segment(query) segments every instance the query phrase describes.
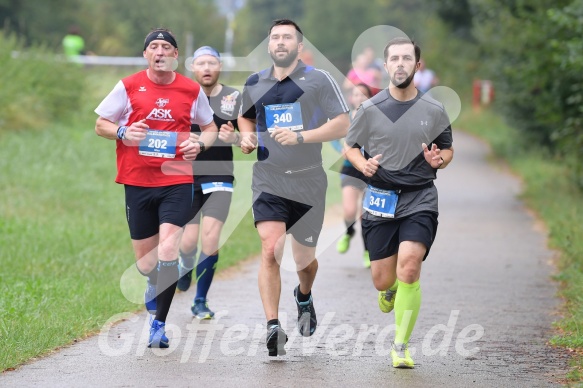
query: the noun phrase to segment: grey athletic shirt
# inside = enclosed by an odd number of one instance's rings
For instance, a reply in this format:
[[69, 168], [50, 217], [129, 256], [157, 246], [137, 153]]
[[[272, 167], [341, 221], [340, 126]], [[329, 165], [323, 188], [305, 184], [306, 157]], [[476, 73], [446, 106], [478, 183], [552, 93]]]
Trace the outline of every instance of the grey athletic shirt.
[[[372, 157], [381, 153], [380, 166], [375, 175], [369, 179], [369, 184], [380, 189], [405, 190], [400, 195], [395, 214], [395, 220], [422, 211], [430, 211], [438, 213], [438, 203], [437, 190], [434, 186], [418, 190], [414, 189], [431, 183], [436, 177], [436, 171], [426, 161], [423, 155], [422, 143], [426, 143], [429, 148], [434, 143], [441, 149], [452, 148], [452, 133], [449, 119], [442, 104], [429, 96], [420, 92], [413, 100], [403, 102], [395, 100], [390, 94], [387, 88], [362, 104], [349, 128], [346, 141], [349, 146], [357, 148], [364, 147], [366, 157]], [[364, 211], [363, 218], [371, 220], [387, 220]]]

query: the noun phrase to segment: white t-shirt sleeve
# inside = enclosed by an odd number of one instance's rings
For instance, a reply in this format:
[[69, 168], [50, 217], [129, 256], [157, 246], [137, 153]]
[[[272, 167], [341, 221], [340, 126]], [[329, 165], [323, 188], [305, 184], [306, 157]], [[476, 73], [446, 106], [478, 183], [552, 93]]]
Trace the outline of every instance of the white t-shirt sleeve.
[[211, 123], [213, 119], [214, 112], [210, 106], [207, 96], [201, 90], [196, 100], [193, 102], [191, 110], [191, 123], [196, 124], [200, 126], [205, 126]]
[[95, 111], [99, 116], [120, 125], [126, 125], [128, 122], [130, 114], [132, 110], [130, 102], [124, 85], [122, 81], [118, 81], [118, 82], [113, 89], [98, 106]]

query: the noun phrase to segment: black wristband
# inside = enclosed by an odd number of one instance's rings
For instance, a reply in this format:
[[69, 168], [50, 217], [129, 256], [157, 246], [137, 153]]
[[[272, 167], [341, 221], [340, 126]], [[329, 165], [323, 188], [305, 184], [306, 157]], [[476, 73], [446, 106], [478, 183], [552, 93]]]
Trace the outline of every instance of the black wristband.
[[200, 146], [200, 153], [204, 152], [206, 149], [204, 142], [200, 141], [197, 141], [197, 142]]
[[298, 144], [303, 144], [304, 142], [304, 138], [302, 134], [298, 131], [297, 133], [296, 131], [297, 140]]

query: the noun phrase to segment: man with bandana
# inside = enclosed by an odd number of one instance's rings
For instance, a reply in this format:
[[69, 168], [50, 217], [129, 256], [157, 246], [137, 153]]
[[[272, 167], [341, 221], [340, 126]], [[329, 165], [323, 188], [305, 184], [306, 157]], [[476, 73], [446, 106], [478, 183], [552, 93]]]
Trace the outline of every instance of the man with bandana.
[[[210, 288], [219, 258], [218, 248], [221, 231], [228, 214], [232, 198], [234, 177], [233, 154], [232, 146], [240, 144], [237, 121], [241, 97], [239, 91], [218, 82], [220, 76], [222, 65], [218, 51], [210, 46], [202, 46], [193, 53], [192, 61], [188, 61], [195, 79], [201, 86], [214, 112], [214, 121], [219, 129], [218, 138], [212, 148], [197, 157], [193, 164], [195, 185], [194, 200], [196, 216], [187, 224], [180, 244], [180, 277], [177, 286], [180, 291], [188, 291], [194, 270], [196, 277], [196, 295], [190, 310], [197, 319], [211, 319], [215, 313], [208, 307], [207, 294]], [[190, 129], [198, 136], [201, 134], [199, 125], [193, 124]], [[200, 255], [196, 261], [199, 232], [201, 245]]]
[[[420, 309], [421, 293], [419, 281], [422, 263], [426, 258], [436, 235], [438, 223], [438, 203], [437, 190], [433, 183], [437, 170], [445, 168], [453, 159], [452, 135], [450, 122], [442, 104], [417, 90], [412, 81], [419, 64], [421, 53], [419, 47], [408, 38], [396, 38], [389, 41], [384, 50], [385, 68], [390, 78], [390, 86], [362, 104], [350, 126], [346, 139], [347, 159], [370, 180], [364, 195], [362, 225], [371, 263], [371, 272], [374, 286], [379, 291], [378, 298], [379, 308], [385, 313], [395, 310], [396, 331], [391, 353], [393, 366], [399, 368], [414, 368], [414, 362], [409, 353], [408, 342]], [[361, 146], [366, 153], [361, 153]]]
[[[199, 84], [173, 71], [178, 57], [178, 50], [175, 38], [170, 30], [160, 28], [152, 31], [144, 38], [143, 55], [148, 63], [148, 68], [121, 80], [95, 110], [98, 115], [95, 130], [99, 136], [116, 141], [117, 169], [116, 182], [125, 186], [126, 215], [138, 271], [147, 278], [145, 301], [147, 310], [152, 314], [148, 347], [169, 348], [169, 341], [165, 333], [165, 322], [175, 291], [178, 275], [178, 247], [184, 226], [193, 218], [193, 182], [192, 161], [216, 140], [218, 130], [213, 120], [213, 112]], [[190, 134], [191, 124], [200, 125], [201, 136], [195, 140]]]
[[327, 72], [304, 64], [300, 58], [303, 48], [303, 35], [297, 24], [290, 20], [281, 19], [273, 22], [268, 34], [268, 50], [273, 62], [272, 67], [254, 74], [247, 79], [243, 92], [241, 112], [239, 116], [239, 127], [243, 136], [241, 148], [244, 153], [249, 153], [256, 149], [258, 161], [254, 164], [252, 185], [253, 195], [253, 218], [262, 243], [262, 256], [258, 278], [259, 289], [267, 322], [267, 335], [266, 344], [270, 356], [286, 354], [284, 346], [288, 338], [278, 319], [278, 311], [281, 288], [280, 265], [287, 233], [292, 235], [291, 245], [299, 281], [293, 292], [298, 312], [297, 330], [304, 336], [314, 335], [317, 324], [316, 314], [311, 291], [318, 267], [315, 255], [317, 243], [323, 224], [327, 178], [322, 165], [322, 142], [343, 138], [349, 125], [348, 107], [336, 82]]

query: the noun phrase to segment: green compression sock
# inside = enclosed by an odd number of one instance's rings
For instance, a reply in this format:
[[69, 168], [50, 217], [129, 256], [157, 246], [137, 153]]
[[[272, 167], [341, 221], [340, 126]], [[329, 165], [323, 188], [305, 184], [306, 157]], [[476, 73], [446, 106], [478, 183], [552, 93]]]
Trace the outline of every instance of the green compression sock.
[[396, 279], [394, 284], [390, 287], [387, 289], [391, 291], [395, 291], [397, 290], [399, 285], [399, 281]]
[[398, 281], [398, 291], [395, 298], [395, 303], [394, 307], [396, 328], [395, 341], [396, 344], [401, 344], [408, 343], [411, 334], [416, 322], [420, 308], [421, 302], [421, 293], [419, 281], [409, 284]]

